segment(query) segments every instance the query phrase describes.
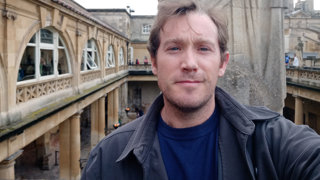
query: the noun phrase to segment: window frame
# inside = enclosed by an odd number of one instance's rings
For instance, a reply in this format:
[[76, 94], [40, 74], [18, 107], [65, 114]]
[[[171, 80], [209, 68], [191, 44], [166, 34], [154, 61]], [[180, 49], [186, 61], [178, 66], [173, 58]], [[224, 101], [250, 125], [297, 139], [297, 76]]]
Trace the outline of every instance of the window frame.
[[[107, 53], [105, 61], [105, 67], [108, 68], [114, 68], [116, 66], [115, 59], [115, 55], [114, 55], [115, 53], [113, 47], [113, 45], [111, 44], [108, 46]], [[111, 54], [111, 58], [110, 60], [112, 61], [109, 61], [109, 58]]]
[[142, 27], [142, 34], [150, 34], [151, 30], [151, 24], [143, 24]]
[[[96, 70], [100, 68], [100, 60], [96, 43], [95, 43], [94, 39], [89, 39], [91, 40], [88, 40], [85, 46], [85, 47], [82, 52], [82, 56], [81, 63], [85, 64], [84, 65], [84, 69], [82, 70], [80, 69], [81, 72], [87, 71]], [[95, 58], [97, 58], [97, 62], [96, 63]], [[90, 69], [87, 68], [88, 65]], [[91, 55], [88, 53], [91, 52]]]
[[[42, 80], [51, 79], [56, 77], [60, 77], [66, 75], [72, 74], [71, 67], [70, 58], [68, 50], [64, 42], [59, 33], [55, 30], [51, 28], [41, 28], [32, 36], [24, 49], [24, 54], [28, 46], [29, 47], [34, 47], [34, 71], [35, 71], [33, 79], [22, 80], [20, 81], [17, 80], [17, 84], [23, 84], [32, 82], [36, 82]], [[53, 73], [49, 75], [41, 75], [40, 71], [40, 67], [41, 53], [42, 50], [49, 50], [53, 51], [52, 53], [53, 69]], [[64, 49], [65, 54], [66, 54], [68, 69], [68, 73], [61, 74], [60, 75], [58, 71], [59, 55], [59, 49]], [[52, 34], [53, 42], [52, 44], [46, 43], [41, 42], [41, 31], [43, 30], [47, 30], [51, 32]], [[59, 46], [59, 40], [60, 40], [63, 46]], [[34, 43], [30, 41], [34, 38]], [[20, 65], [22, 61], [21, 59], [20, 63]]]
[[122, 47], [121, 47], [118, 54], [118, 58], [119, 66], [123, 66], [125, 64], [124, 61], [124, 51]]

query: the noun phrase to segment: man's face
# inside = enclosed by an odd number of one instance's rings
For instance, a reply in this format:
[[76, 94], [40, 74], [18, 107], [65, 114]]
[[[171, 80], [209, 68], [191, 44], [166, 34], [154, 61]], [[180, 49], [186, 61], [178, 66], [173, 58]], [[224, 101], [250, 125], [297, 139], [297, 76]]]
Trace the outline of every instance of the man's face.
[[189, 13], [188, 15], [178, 16], [170, 18], [164, 25], [162, 30], [160, 32], [160, 44], [157, 53], [156, 58], [152, 58], [153, 72], [158, 78], [158, 84], [161, 91], [163, 92], [165, 104], [168, 103], [185, 112], [197, 110], [205, 106], [212, 105], [214, 106], [214, 90], [216, 86], [218, 78], [224, 74], [229, 58], [229, 53], [226, 54], [226, 60], [222, 62], [219, 48], [217, 27], [207, 15], [196, 13]]

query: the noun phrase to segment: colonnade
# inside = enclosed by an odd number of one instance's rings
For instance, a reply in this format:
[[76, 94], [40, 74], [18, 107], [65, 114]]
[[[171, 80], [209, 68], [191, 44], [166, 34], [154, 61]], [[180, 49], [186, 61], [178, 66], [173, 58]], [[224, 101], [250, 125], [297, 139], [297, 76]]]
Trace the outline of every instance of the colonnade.
[[[81, 149], [80, 123], [80, 119], [82, 111], [81, 110], [70, 117], [61, 122], [56, 128], [60, 129], [59, 130], [59, 166], [60, 170], [59, 179], [68, 179], [75, 180], [80, 179], [81, 173], [80, 163]], [[119, 119], [118, 115], [119, 107], [119, 89], [118, 87], [97, 99], [90, 104], [91, 124], [91, 134], [90, 145], [92, 149], [105, 135], [108, 129], [110, 130], [113, 129], [113, 124], [117, 123]], [[15, 153], [1, 162], [0, 163], [0, 179], [7, 180], [15, 180], [15, 174], [14, 167], [15, 161], [23, 152], [23, 150], [20, 150]], [[36, 140], [41, 144], [41, 148], [44, 148], [43, 153], [40, 155], [44, 157], [48, 154], [45, 149], [49, 146], [46, 142], [49, 141], [47, 135], [51, 133], [47, 132]], [[107, 113], [105, 107], [106, 99], [107, 99], [108, 106]], [[106, 127], [106, 112], [108, 121], [107, 120], [108, 127]]]

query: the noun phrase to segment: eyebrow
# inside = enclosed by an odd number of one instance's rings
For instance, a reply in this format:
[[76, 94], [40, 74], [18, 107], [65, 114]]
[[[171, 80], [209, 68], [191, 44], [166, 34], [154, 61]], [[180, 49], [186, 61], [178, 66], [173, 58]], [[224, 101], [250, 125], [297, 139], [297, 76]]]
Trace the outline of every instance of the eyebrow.
[[[193, 43], [198, 44], [208, 44], [214, 48], [218, 47], [217, 46], [217, 44], [207, 39], [201, 37], [199, 38], [195, 38], [197, 39], [193, 40]], [[181, 38], [171, 38], [173, 39], [169, 39], [164, 42], [163, 46], [165, 47], [169, 44], [171, 43], [178, 44], [183, 44], [185, 43], [183, 39]]]

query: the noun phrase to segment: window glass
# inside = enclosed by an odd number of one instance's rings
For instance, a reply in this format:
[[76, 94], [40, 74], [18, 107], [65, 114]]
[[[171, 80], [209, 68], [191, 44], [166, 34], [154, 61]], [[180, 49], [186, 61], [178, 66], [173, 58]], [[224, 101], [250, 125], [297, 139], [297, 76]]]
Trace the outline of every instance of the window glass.
[[63, 44], [60, 38], [59, 39], [59, 47], [63, 47]]
[[81, 71], [82, 71], [86, 70], [85, 66], [86, 62], [85, 58], [86, 60], [85, 56], [86, 52], [87, 51], [83, 50], [81, 64]]
[[40, 64], [40, 68], [39, 66], [41, 76], [53, 75], [52, 74], [54, 73], [53, 69], [54, 71], [53, 62], [53, 50], [41, 50]]
[[69, 73], [69, 68], [67, 67], [69, 67], [67, 58], [66, 53], [64, 49], [59, 49], [59, 53], [58, 66], [58, 73], [61, 74], [65, 74]]
[[119, 65], [124, 65], [124, 58], [123, 53], [124, 55], [123, 50], [123, 49], [121, 46], [119, 53]]
[[94, 61], [97, 66], [99, 64], [98, 60], [97, 56], [98, 58], [98, 53], [95, 49], [94, 54]]
[[50, 31], [46, 29], [42, 29], [40, 30], [41, 34], [40, 32], [41, 38], [41, 43], [53, 44], [53, 33]]
[[35, 41], [35, 35], [32, 35], [34, 36], [30, 39], [29, 43], [33, 43], [34, 45]]
[[31, 79], [35, 79], [35, 47], [33, 47], [27, 46], [22, 58], [19, 69], [18, 74], [18, 81], [22, 81]]
[[87, 48], [92, 48], [92, 45], [90, 39], [87, 43]]
[[151, 29], [151, 25], [149, 24], [144, 24], [142, 28], [142, 33], [145, 34], [149, 34]]
[[81, 65], [81, 71], [96, 69], [99, 67], [99, 58], [96, 46], [94, 41], [92, 40], [88, 40], [84, 50], [83, 51]]
[[40, 80], [42, 77], [50, 75], [54, 77], [59, 76], [57, 75], [71, 73], [67, 49], [64, 46], [64, 41], [60, 38], [58, 33], [49, 29], [42, 29], [32, 36], [32, 37], [27, 45], [21, 60], [18, 73], [18, 79], [17, 77], [18, 82], [21, 81], [29, 80], [33, 79]]
[[115, 67], [115, 62], [114, 53], [112, 45], [111, 44], [108, 48], [106, 60], [106, 67]]

